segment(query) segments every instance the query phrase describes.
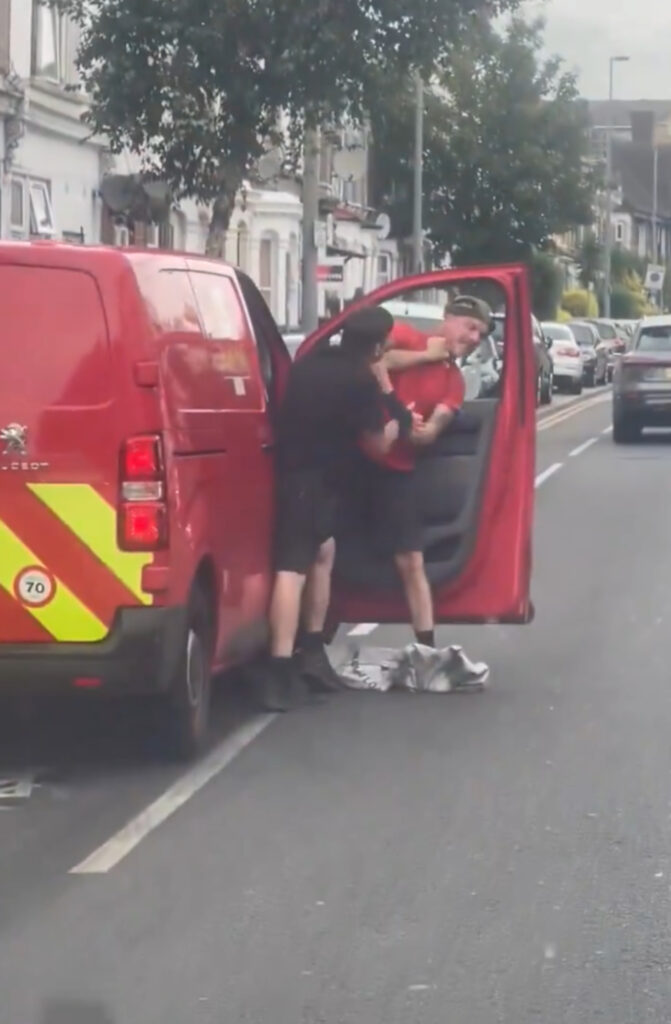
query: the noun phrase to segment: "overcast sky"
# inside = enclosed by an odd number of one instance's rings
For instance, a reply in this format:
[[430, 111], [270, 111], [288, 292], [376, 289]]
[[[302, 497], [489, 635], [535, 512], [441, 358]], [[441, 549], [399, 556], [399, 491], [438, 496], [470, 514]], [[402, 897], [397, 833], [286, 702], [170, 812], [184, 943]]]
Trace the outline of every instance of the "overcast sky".
[[633, 3], [622, 3], [617, 14], [615, 0], [527, 0], [526, 6], [530, 12], [543, 12], [547, 20], [546, 38], [548, 49], [564, 58], [569, 66], [578, 71], [580, 89], [583, 96], [591, 99], [608, 98], [608, 62], [611, 55], [621, 54], [630, 55], [631, 61], [616, 68], [615, 95], [624, 99], [671, 99], [671, 3], [667, 0], [637, 0]]

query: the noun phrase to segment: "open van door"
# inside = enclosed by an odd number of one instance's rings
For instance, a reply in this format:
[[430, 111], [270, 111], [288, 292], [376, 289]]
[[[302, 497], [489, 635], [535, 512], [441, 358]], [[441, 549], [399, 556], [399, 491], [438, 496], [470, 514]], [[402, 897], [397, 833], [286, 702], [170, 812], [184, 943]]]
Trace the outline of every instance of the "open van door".
[[[406, 305], [407, 319], [429, 335], [435, 332], [435, 313], [426, 314], [426, 309], [440, 310], [457, 294], [476, 295], [488, 301], [494, 313], [504, 314], [503, 366], [497, 391], [465, 401], [463, 413], [433, 447], [419, 457], [417, 478], [424, 524], [424, 549], [427, 572], [433, 588], [436, 622], [492, 622], [523, 623], [531, 621], [530, 586], [535, 454], [535, 362], [526, 271], [520, 266], [437, 271], [391, 282], [352, 305], [305, 340], [295, 358], [302, 358], [317, 346], [338, 344], [343, 322], [352, 311], [368, 304], [390, 305], [398, 320], [399, 299]], [[353, 508], [346, 510], [339, 532], [331, 616], [338, 621], [408, 622], [410, 618], [394, 566], [377, 555], [360, 514]]]

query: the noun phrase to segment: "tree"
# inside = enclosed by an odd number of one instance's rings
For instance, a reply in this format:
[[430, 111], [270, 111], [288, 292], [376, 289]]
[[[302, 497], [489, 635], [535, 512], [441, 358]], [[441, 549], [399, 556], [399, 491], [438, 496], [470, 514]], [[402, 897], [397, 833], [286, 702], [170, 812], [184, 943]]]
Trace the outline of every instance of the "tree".
[[638, 287], [635, 281], [616, 284], [613, 288], [611, 294], [611, 314], [614, 319], [638, 319], [643, 316], [647, 305], [646, 298], [639, 278], [637, 279]]
[[[542, 22], [529, 23], [514, 17], [502, 33], [482, 21], [462, 36], [448, 64], [427, 96], [425, 142], [425, 220], [437, 257], [449, 252], [456, 263], [467, 264], [528, 258], [534, 247], [545, 247], [552, 235], [591, 221], [595, 183], [586, 161], [588, 146], [586, 111], [579, 101], [574, 77], [562, 70], [560, 61], [541, 59]], [[410, 217], [412, 113], [412, 98], [409, 90], [398, 90], [376, 109], [373, 125], [377, 146], [378, 191], [389, 196], [397, 224], [404, 230]]]
[[91, 102], [87, 120], [94, 132], [107, 136], [113, 151], [130, 150], [141, 155], [146, 172], [167, 181], [177, 197], [188, 196], [213, 205], [211, 248], [221, 248], [236, 194], [244, 177], [269, 143], [278, 141], [281, 111], [297, 126], [307, 117], [313, 125], [346, 111], [356, 117], [366, 110], [381, 83], [396, 83], [413, 67], [430, 68], [446, 49], [443, 40], [453, 38], [471, 16], [514, 8], [518, 0], [369, 0], [364, 5], [357, 0], [40, 0], [69, 12], [83, 28], [77, 63]]
[[580, 280], [584, 288], [597, 285], [603, 272], [603, 248], [599, 242], [595, 233], [590, 230], [586, 236], [582, 244], [580, 252]]
[[531, 283], [533, 311], [540, 320], [553, 320], [556, 316], [562, 292], [563, 282], [563, 275], [561, 269], [551, 254], [546, 252], [534, 252], [529, 263]]

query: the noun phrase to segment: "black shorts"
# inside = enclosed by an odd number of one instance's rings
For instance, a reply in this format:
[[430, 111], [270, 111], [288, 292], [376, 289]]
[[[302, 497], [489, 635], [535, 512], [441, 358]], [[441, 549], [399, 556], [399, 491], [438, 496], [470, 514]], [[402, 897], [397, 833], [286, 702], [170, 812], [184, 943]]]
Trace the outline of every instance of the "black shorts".
[[367, 475], [367, 515], [371, 541], [378, 553], [387, 557], [422, 550], [422, 526], [415, 470], [405, 471], [395, 470], [373, 465]]
[[323, 543], [334, 536], [337, 516], [337, 491], [321, 471], [305, 470], [282, 471], [278, 476], [275, 551], [275, 570], [306, 574], [314, 562]]

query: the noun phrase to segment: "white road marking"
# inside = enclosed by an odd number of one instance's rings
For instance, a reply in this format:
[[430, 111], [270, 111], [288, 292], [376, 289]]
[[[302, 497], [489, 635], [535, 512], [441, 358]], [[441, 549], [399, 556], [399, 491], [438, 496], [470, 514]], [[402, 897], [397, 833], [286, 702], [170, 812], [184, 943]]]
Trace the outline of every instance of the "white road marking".
[[379, 623], [360, 623], [347, 632], [349, 636], [365, 636], [370, 634], [378, 628]]
[[114, 868], [151, 833], [161, 825], [226, 767], [270, 725], [277, 716], [273, 713], [257, 717], [231, 734], [200, 762], [196, 764], [158, 798], [84, 860], [70, 870], [70, 874], [82, 875], [105, 874]]
[[535, 488], [537, 489], [541, 487], [545, 482], [562, 468], [563, 463], [555, 463], [536, 476], [535, 483]]
[[24, 800], [29, 799], [35, 786], [35, 772], [25, 773], [17, 774], [3, 774], [0, 778], [0, 800]]
[[612, 423], [602, 431], [603, 436], [604, 435], [608, 435], [612, 433], [613, 429]]
[[578, 456], [586, 451], [595, 444], [599, 442], [597, 437], [593, 437], [588, 440], [575, 448], [569, 453], [569, 457], [573, 458]]

